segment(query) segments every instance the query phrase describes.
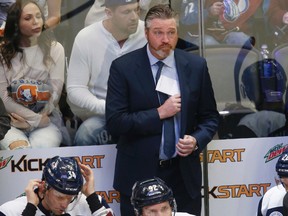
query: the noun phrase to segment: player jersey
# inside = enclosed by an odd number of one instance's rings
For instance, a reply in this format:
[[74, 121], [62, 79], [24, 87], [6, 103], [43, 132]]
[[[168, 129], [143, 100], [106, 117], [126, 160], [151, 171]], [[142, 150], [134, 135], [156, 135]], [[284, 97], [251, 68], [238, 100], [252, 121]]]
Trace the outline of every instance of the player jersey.
[[285, 188], [281, 185], [277, 185], [267, 191], [261, 199], [259, 203], [257, 216], [284, 216], [283, 209], [283, 197], [285, 196], [286, 192]]
[[[98, 209], [92, 214], [90, 209], [89, 204], [90, 206], [94, 204], [89, 202], [88, 206], [88, 201], [86, 201], [86, 196], [82, 194], [81, 194], [76, 200], [69, 204], [64, 215], [67, 216], [83, 215], [87, 216], [91, 215], [92, 216], [113, 216], [113, 212], [111, 208], [110, 209], [106, 202], [102, 197], [98, 195], [98, 198], [101, 204], [102, 204], [100, 208]], [[26, 196], [22, 196], [20, 197], [19, 197], [14, 200], [7, 202], [0, 206], [0, 216], [17, 216], [21, 215], [27, 204], [27, 200]], [[45, 210], [40, 210], [41, 208], [39, 204], [38, 206], [35, 214], [29, 213], [25, 215], [34, 216], [45, 216], [49, 215], [50, 216], [52, 214], [49, 212], [45, 212]], [[97, 199], [96, 194], [95, 193], [96, 196], [91, 195], [87, 198], [92, 199]], [[30, 205], [34, 206], [31, 203]]]

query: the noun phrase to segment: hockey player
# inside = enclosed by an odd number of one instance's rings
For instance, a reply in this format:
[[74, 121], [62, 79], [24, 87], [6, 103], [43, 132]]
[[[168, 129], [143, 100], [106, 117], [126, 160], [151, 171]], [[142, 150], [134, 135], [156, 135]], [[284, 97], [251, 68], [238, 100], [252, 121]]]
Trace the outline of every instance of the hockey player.
[[133, 207], [136, 216], [149, 216], [153, 215], [170, 216], [191, 216], [191, 214], [185, 213], [176, 213], [177, 209], [176, 202], [173, 196], [172, 190], [166, 185], [164, 181], [156, 177], [152, 179], [148, 179], [141, 181], [137, 181], [134, 185], [132, 189], [131, 203]]
[[[4, 203], [0, 208], [0, 216], [17, 216], [21, 215], [26, 216], [40, 216], [47, 215], [45, 216], [63, 215], [67, 216], [69, 215], [76, 216], [74, 215], [109, 216], [113, 216], [113, 211], [108, 206], [104, 199], [95, 193], [94, 184], [94, 176], [92, 171], [89, 167], [79, 163], [73, 158], [55, 156], [46, 163], [43, 171], [42, 180], [34, 179], [30, 181], [25, 190], [25, 195], [17, 198], [14, 200]], [[86, 182], [83, 185], [83, 176]]]
[[258, 206], [258, 211], [257, 216], [284, 215], [283, 203], [283, 199], [287, 192], [288, 188], [288, 152], [284, 152], [280, 157], [277, 162], [276, 165], [276, 171], [280, 179], [281, 184], [275, 186], [268, 190], [261, 199]]

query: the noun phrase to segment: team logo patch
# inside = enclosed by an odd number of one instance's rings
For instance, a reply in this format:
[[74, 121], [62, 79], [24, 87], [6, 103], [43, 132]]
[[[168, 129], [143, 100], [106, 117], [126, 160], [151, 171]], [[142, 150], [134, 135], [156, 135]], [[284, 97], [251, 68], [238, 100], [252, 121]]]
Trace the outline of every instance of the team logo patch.
[[247, 0], [229, 0], [225, 0], [223, 1], [225, 9], [224, 10], [224, 16], [223, 14], [224, 19], [228, 22], [233, 22], [239, 18], [239, 16], [247, 11], [249, 7], [249, 1]]
[[21, 80], [14, 80], [8, 88], [9, 95], [18, 103], [19, 103], [27, 107], [36, 112], [39, 112], [45, 105], [49, 100], [51, 96], [51, 88], [46, 84], [41, 81], [29, 80], [23, 79], [19, 79]]
[[16, 100], [26, 105], [36, 103], [37, 99], [37, 91], [38, 89], [36, 85], [30, 85], [24, 84], [19, 86], [15, 94]]
[[236, 20], [240, 15], [239, 9], [235, 2], [231, 1], [227, 1], [227, 0], [223, 2], [224, 4], [225, 9], [224, 10], [224, 17], [227, 21], [232, 22]]

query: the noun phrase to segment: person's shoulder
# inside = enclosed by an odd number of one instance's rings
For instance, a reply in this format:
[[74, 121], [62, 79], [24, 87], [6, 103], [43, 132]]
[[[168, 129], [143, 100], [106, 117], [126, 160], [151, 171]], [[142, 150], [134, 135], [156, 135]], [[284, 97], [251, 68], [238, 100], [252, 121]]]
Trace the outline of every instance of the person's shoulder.
[[[80, 194], [78, 198], [77, 199], [77, 205], [75, 206], [76, 205], [72, 203], [69, 205], [74, 206], [76, 207], [70, 209], [73, 209], [67, 213], [69, 213], [72, 215], [79, 215], [80, 212], [82, 216], [83, 215], [88, 215], [88, 212], [90, 212], [90, 208], [88, 202], [87, 203], [87, 198], [84, 194]], [[102, 206], [101, 208], [96, 211], [104, 213], [105, 211], [106, 213], [110, 212], [114, 212], [113, 211], [107, 203], [105, 199], [101, 196], [97, 194], [98, 199]], [[96, 215], [98, 215], [97, 213]]]
[[0, 207], [4, 206], [8, 206], [12, 204], [13, 205], [15, 203], [24, 203], [26, 206], [27, 201], [27, 198], [24, 194], [22, 197], [22, 195], [12, 200], [6, 202], [1, 205]]
[[95, 36], [96, 33], [98, 37], [99, 31], [102, 27], [102, 21], [98, 21], [94, 23], [87, 26], [80, 30], [76, 36], [77, 39], [82, 39], [80, 38], [87, 39], [87, 36]]
[[[67, 209], [69, 209], [67, 213], [69, 213], [69, 215], [80, 215], [81, 212], [81, 215], [88, 215], [88, 213], [91, 213], [89, 206], [86, 200], [87, 197], [82, 193], [80, 193], [77, 197], [75, 201], [74, 201], [69, 204]], [[76, 205], [74, 204], [77, 203]]]
[[63, 45], [59, 42], [57, 41], [53, 41], [52, 44], [51, 48], [52, 47], [54, 49], [59, 50], [63, 50], [61, 49], [65, 50], [64, 49]]
[[146, 48], [146, 44], [145, 46], [140, 48], [127, 53], [121, 56], [114, 60], [116, 62], [120, 62], [122, 61], [127, 62], [131, 62], [129, 61], [135, 62], [135, 59], [141, 58], [141, 57], [145, 56], [145, 52], [147, 55]]
[[27, 200], [26, 196], [21, 196], [13, 200], [6, 202], [0, 206], [0, 212], [5, 213], [3, 214], [11, 216], [16, 215], [21, 215], [22, 212], [27, 204]]
[[284, 191], [285, 189], [282, 184], [278, 184], [280, 185], [276, 185], [269, 189], [267, 192], [269, 191], [273, 192], [274, 191]]
[[204, 62], [206, 61], [205, 58], [202, 57], [197, 54], [181, 49], [176, 48], [175, 51], [175, 55], [178, 56], [179, 56], [186, 59], [200, 62]]
[[176, 48], [174, 49], [176, 50], [174, 50], [176, 54], [180, 54], [186, 56], [191, 56], [189, 57], [193, 56], [200, 57], [200, 56], [190, 51], [184, 49]]
[[269, 189], [264, 195], [259, 202], [259, 204], [261, 203], [262, 208], [270, 208], [273, 206], [282, 206], [283, 204], [283, 197], [285, 196], [286, 192], [285, 188], [281, 185], [277, 185]]
[[279, 197], [280, 199], [284, 197], [283, 196], [287, 193], [286, 192], [285, 188], [281, 185], [277, 185], [273, 187], [268, 190], [264, 195], [264, 196], [263, 200], [270, 199], [272, 198], [270, 197]]
[[53, 58], [57, 56], [63, 56], [65, 55], [65, 51], [63, 45], [57, 41], [55, 41], [52, 43], [51, 50], [51, 57]]

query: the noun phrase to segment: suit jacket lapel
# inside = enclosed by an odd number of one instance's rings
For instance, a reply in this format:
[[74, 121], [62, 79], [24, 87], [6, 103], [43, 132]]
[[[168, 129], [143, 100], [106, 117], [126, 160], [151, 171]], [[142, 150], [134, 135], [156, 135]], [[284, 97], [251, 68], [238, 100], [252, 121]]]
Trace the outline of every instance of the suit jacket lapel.
[[144, 91], [148, 98], [148, 100], [150, 100], [152, 104], [152, 106], [159, 106], [159, 102], [157, 94], [155, 90], [156, 87], [155, 84], [151, 68], [149, 59], [147, 53], [146, 47], [145, 45], [142, 49], [142, 53], [136, 58], [135, 56], [135, 61], [137, 61], [137, 68], [135, 72], [138, 79], [138, 81], [140, 84], [140, 86], [139, 87]]
[[180, 137], [184, 137], [183, 136], [185, 132], [185, 125], [187, 125], [187, 116], [184, 114], [188, 113], [186, 104], [188, 103], [189, 89], [189, 82], [187, 74], [190, 73], [190, 70], [188, 66], [188, 61], [185, 59], [181, 57], [181, 53], [179, 56], [177, 49], [175, 49], [175, 58], [176, 66], [179, 82], [181, 98], [181, 102], [182, 106], [181, 107], [181, 122], [180, 133]]

